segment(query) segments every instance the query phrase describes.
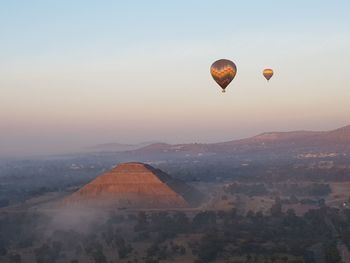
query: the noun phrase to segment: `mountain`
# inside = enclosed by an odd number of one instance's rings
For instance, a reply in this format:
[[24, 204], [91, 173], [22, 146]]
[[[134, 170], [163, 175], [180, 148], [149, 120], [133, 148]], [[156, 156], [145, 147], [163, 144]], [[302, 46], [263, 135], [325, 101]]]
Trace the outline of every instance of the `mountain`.
[[326, 149], [331, 150], [350, 151], [350, 125], [342, 128], [330, 131], [303, 131], [281, 132], [271, 132], [265, 133], [249, 138], [218, 143], [206, 144], [197, 143], [187, 144], [178, 144], [174, 145], [166, 144], [152, 144], [134, 151], [135, 154], [168, 154], [179, 155], [183, 154], [192, 155], [210, 155], [234, 153], [266, 151], [270, 150], [277, 151], [281, 150], [291, 152], [302, 150], [322, 150]]
[[120, 164], [111, 170], [98, 177], [65, 199], [64, 202], [67, 205], [84, 205], [96, 207], [103, 206], [123, 208], [149, 208], [153, 209], [164, 208], [184, 208], [198, 205], [203, 197], [202, 194], [197, 191], [192, 187], [179, 180], [173, 178], [169, 175], [158, 169], [156, 169], [149, 165], [141, 163], [131, 162], [133, 163], [124, 163]]
[[110, 143], [100, 144], [85, 148], [85, 151], [92, 152], [114, 152], [129, 151], [134, 150], [145, 147], [149, 145], [155, 144], [159, 142], [142, 142], [144, 143], [134, 144], [130, 144], [114, 143]]
[[350, 140], [350, 125], [346, 126], [332, 131], [330, 132], [328, 132], [327, 137], [328, 140], [336, 140], [340, 141], [349, 142]]

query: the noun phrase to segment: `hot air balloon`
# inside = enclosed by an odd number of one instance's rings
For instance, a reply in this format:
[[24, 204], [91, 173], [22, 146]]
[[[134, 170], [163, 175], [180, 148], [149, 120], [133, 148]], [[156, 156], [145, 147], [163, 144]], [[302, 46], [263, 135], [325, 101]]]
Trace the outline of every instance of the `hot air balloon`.
[[268, 69], [264, 69], [263, 71], [263, 75], [267, 80], [268, 81], [270, 80], [274, 73], [272, 69], [266, 68]]
[[222, 89], [222, 93], [223, 91], [224, 93], [226, 88], [235, 77], [237, 70], [236, 66], [232, 61], [226, 59], [222, 59], [215, 61], [211, 66], [210, 71], [213, 78]]

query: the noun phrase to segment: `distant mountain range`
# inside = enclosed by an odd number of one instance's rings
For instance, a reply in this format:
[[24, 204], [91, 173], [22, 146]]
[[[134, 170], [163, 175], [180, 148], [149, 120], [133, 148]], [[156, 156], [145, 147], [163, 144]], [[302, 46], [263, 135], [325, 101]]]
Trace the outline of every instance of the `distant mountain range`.
[[149, 143], [129, 145], [114, 143], [97, 145], [88, 149], [88, 153], [95, 153], [93, 157], [108, 158], [112, 160], [154, 162], [181, 159], [196, 158], [209, 158], [213, 160], [217, 159], [228, 158], [225, 162], [233, 158], [237, 161], [242, 160], [270, 160], [275, 161], [284, 159], [284, 160], [310, 154], [320, 156], [342, 156], [346, 158], [350, 157], [350, 125], [335, 130], [327, 131], [302, 131], [280, 132], [270, 132], [264, 133], [248, 138], [217, 143], [198, 143], [178, 144], [156, 143]]
[[88, 147], [84, 150], [91, 152], [91, 151], [95, 152], [116, 152], [129, 151], [139, 149], [147, 146], [150, 145], [158, 143], [158, 142], [153, 141], [151, 142], [144, 142], [136, 144], [132, 144], [112, 143], [108, 143], [96, 145], [89, 147]]
[[218, 143], [202, 144], [203, 143], [177, 144], [155, 143], [132, 151], [136, 154], [152, 154], [177, 153], [200, 154], [219, 154], [241, 152], [259, 151], [274, 150], [272, 151], [284, 150], [291, 151], [305, 149], [322, 149], [333, 150], [350, 151], [350, 125], [331, 131], [303, 131], [281, 132], [271, 132], [265, 133], [249, 138]]

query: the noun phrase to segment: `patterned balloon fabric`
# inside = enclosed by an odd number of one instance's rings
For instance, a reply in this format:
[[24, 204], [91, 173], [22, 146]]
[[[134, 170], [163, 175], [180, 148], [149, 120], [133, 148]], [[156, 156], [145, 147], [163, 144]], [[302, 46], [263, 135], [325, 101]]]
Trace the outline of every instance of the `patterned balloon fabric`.
[[274, 74], [272, 69], [266, 68], [268, 69], [264, 69], [263, 72], [264, 77], [269, 81], [273, 75]]
[[223, 90], [224, 93], [226, 88], [234, 78], [237, 72], [237, 70], [236, 66], [232, 61], [224, 59], [220, 59], [213, 63], [210, 69], [211, 74], [213, 78], [217, 83]]

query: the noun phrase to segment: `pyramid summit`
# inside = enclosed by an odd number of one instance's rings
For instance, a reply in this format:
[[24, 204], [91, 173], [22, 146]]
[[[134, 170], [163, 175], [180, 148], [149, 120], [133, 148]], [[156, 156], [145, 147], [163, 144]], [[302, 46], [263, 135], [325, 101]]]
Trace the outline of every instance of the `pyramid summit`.
[[134, 162], [130, 163], [121, 163], [111, 170], [101, 175], [64, 200], [64, 204], [72, 205], [76, 204], [97, 207], [138, 208], [185, 208], [197, 205], [201, 201], [202, 195], [192, 187], [179, 180], [173, 178], [164, 172], [149, 165], [141, 163]]

